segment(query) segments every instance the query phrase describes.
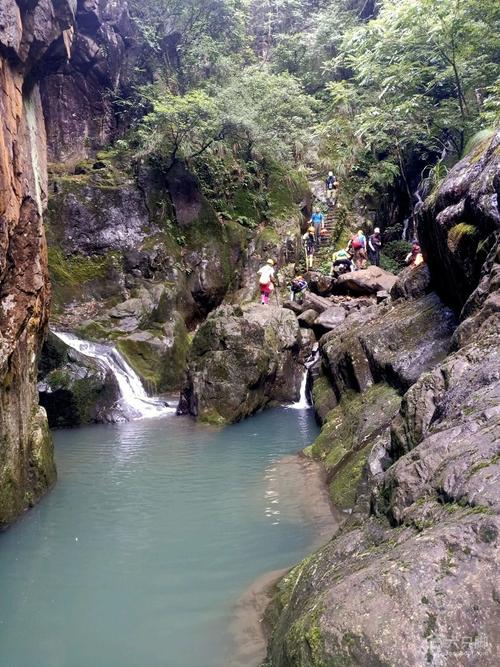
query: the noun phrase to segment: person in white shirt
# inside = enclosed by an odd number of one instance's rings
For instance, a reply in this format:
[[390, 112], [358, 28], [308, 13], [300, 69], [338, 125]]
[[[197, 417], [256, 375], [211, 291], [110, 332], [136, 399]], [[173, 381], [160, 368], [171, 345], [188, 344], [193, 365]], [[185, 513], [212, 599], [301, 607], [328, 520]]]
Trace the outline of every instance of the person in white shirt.
[[264, 306], [269, 304], [269, 298], [270, 294], [274, 288], [274, 284], [275, 280], [274, 263], [273, 259], [268, 259], [266, 264], [259, 269], [257, 273], [259, 277], [259, 282], [261, 297], [261, 302]]

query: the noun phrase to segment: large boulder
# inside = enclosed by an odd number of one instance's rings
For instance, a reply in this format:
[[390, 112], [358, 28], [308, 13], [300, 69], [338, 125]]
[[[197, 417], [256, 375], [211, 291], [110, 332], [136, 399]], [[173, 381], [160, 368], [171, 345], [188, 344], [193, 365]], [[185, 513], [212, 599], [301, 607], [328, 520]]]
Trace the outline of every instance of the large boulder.
[[417, 266], [410, 266], [404, 269], [398, 276], [396, 281], [391, 290], [390, 294], [393, 299], [403, 298], [407, 299], [412, 298], [418, 298], [423, 296], [431, 291], [431, 278], [428, 264], [424, 263]]
[[328, 308], [315, 318], [312, 327], [319, 338], [325, 333], [334, 329], [344, 321], [347, 316], [347, 312], [346, 309], [339, 305]]
[[457, 310], [462, 307], [478, 282], [482, 266], [490, 250], [496, 244], [495, 235], [500, 229], [499, 199], [500, 195], [500, 129], [493, 136], [481, 143], [452, 169], [433, 195], [428, 199], [420, 213], [418, 224], [419, 235], [436, 288]]
[[407, 390], [418, 378], [422, 372], [431, 368], [445, 357], [451, 347], [451, 338], [457, 322], [452, 311], [444, 305], [435, 293], [419, 299], [373, 306], [351, 314], [338, 326], [322, 338], [321, 352], [326, 370], [338, 394], [346, 389], [365, 390], [373, 384], [382, 380], [402, 391]]
[[212, 313], [199, 328], [193, 341], [189, 356], [186, 381], [181, 396], [178, 412], [191, 414], [202, 420], [220, 424], [238, 421], [270, 403], [296, 400], [304, 369], [300, 357], [301, 334], [296, 318], [291, 311], [278, 307], [254, 305], [242, 308], [238, 307], [222, 306]]
[[332, 293], [333, 278], [322, 273], [311, 271], [304, 276], [308, 284], [309, 289], [314, 293], [320, 296], [327, 296]]
[[366, 269], [350, 272], [339, 276], [333, 286], [333, 291], [338, 294], [367, 295], [371, 295], [383, 290], [390, 292], [397, 279], [395, 275], [375, 266], [371, 266]]

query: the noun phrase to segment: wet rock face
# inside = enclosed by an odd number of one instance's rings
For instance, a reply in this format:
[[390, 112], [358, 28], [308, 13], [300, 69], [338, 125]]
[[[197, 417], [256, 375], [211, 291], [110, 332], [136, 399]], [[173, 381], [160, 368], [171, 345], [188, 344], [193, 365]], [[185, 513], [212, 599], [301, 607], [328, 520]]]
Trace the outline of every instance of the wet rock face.
[[12, 521], [18, 514], [38, 500], [55, 479], [55, 469], [45, 413], [38, 405], [36, 389], [36, 364], [48, 317], [50, 294], [48, 283], [46, 249], [42, 218], [47, 193], [46, 176], [45, 134], [38, 80], [46, 68], [56, 68], [68, 55], [71, 44], [75, 5], [74, 0], [34, 1], [29, 3], [3, 2], [0, 9], [0, 528]]
[[495, 244], [495, 235], [500, 229], [499, 199], [500, 195], [500, 130], [495, 135], [481, 144], [452, 169], [435, 194], [428, 198], [420, 215], [418, 226], [420, 239], [436, 286], [445, 300], [459, 311], [478, 282], [482, 266], [488, 253]]
[[93, 422], [114, 422], [124, 420], [124, 416], [118, 404], [120, 397], [119, 387], [112, 373], [95, 360], [78, 353], [70, 348], [50, 332], [43, 346], [39, 368], [38, 388], [40, 404], [46, 409], [49, 427], [70, 427]]
[[133, 32], [128, 12], [126, 0], [77, 0], [75, 35], [71, 49], [71, 64], [43, 78], [41, 91], [48, 136], [50, 162], [74, 162], [87, 157], [93, 152], [110, 142], [116, 129], [116, 120], [109, 91], [117, 91], [126, 55], [127, 46]]
[[197, 331], [189, 356], [186, 382], [179, 405], [179, 412], [192, 414], [202, 420], [220, 424], [235, 422], [253, 413], [273, 401], [280, 402], [296, 400], [304, 368], [300, 361], [300, 330], [296, 319], [292, 312], [278, 307], [256, 305], [243, 308], [222, 306], [212, 313]]

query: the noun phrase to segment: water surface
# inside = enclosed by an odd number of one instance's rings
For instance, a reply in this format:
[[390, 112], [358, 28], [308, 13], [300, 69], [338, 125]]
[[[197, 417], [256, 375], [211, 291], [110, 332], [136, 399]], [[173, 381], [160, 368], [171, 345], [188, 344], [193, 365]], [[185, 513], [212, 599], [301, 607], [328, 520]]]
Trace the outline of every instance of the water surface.
[[264, 572], [288, 566], [304, 556], [314, 539], [314, 527], [304, 514], [300, 497], [284, 484], [275, 485], [276, 461], [310, 443], [318, 433], [310, 411], [278, 409], [260, 414], [240, 424], [220, 430], [203, 427], [186, 418], [168, 417], [107, 426], [95, 426], [54, 432], [59, 479], [55, 489], [36, 507], [0, 537], [0, 666], [5, 667], [219, 667], [228, 664], [228, 629], [234, 604], [252, 581]]

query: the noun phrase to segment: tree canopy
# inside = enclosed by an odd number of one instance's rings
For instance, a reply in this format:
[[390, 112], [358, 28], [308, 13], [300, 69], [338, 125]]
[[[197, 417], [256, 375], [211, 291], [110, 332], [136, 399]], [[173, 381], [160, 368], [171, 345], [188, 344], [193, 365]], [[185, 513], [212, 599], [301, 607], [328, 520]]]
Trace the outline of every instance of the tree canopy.
[[151, 83], [139, 89], [147, 113], [137, 127], [142, 152], [162, 154], [167, 162], [180, 156], [189, 159], [222, 144], [242, 160], [273, 158], [286, 163], [317, 160], [353, 180], [359, 193], [369, 198], [399, 180], [405, 183], [409, 163], [423, 165], [458, 159], [469, 139], [480, 130], [499, 123], [500, 5], [494, 0], [383, 0], [379, 2], [304, 0], [131, 0], [135, 19], [150, 50]]

